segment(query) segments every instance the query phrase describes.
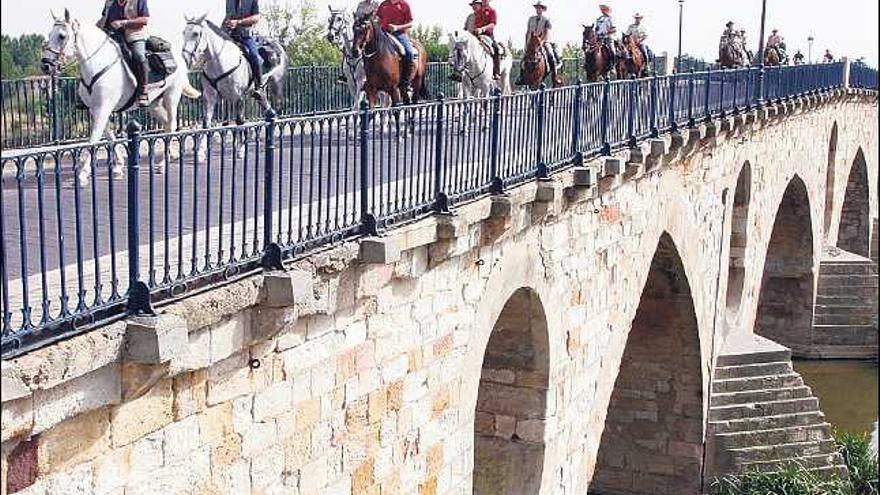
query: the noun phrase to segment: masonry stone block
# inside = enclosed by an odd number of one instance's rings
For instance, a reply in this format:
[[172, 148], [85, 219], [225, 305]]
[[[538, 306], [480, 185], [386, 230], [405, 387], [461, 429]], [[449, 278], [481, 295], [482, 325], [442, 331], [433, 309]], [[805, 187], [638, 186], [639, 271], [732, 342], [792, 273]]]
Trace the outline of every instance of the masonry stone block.
[[30, 395], [31, 391], [29, 387], [25, 384], [21, 377], [19, 369], [11, 362], [3, 360], [0, 364], [0, 372], [3, 372], [0, 376], [0, 394], [3, 402], [19, 399]]
[[495, 218], [506, 217], [510, 217], [512, 210], [512, 202], [510, 196], [500, 195], [491, 196], [491, 202], [490, 217]]
[[261, 290], [260, 301], [262, 305], [272, 308], [282, 308], [306, 304], [313, 304], [314, 298], [313, 278], [311, 273], [299, 270], [293, 270], [286, 272], [274, 271], [264, 273]]
[[593, 169], [586, 167], [577, 167], [573, 169], [573, 185], [577, 187], [592, 187], [595, 183], [595, 175]]
[[603, 161], [603, 176], [614, 176], [621, 175], [624, 171], [624, 160], [619, 157], [606, 157]]
[[400, 245], [399, 240], [396, 236], [392, 235], [387, 237], [378, 237], [363, 239], [360, 244], [360, 259], [363, 263], [372, 264], [390, 264], [395, 263], [400, 260]]
[[172, 402], [173, 404], [172, 383], [171, 379], [165, 379], [158, 382], [147, 393], [136, 399], [125, 402], [113, 408], [110, 413], [110, 422], [113, 446], [118, 447], [127, 445], [165, 426], [173, 421]]
[[188, 329], [185, 321], [178, 316], [170, 314], [163, 314], [158, 316], [146, 317], [132, 317], [126, 326], [125, 345], [125, 361], [144, 364], [155, 364], [166, 363], [186, 352], [188, 344]]
[[121, 375], [119, 366], [104, 366], [104, 367], [48, 390], [39, 390], [35, 392], [33, 405], [34, 415], [34, 434], [42, 432], [67, 419], [88, 411], [119, 403], [121, 399]]
[[551, 203], [557, 199], [561, 190], [559, 182], [554, 180], [547, 180], [543, 181], [538, 181], [535, 196], [535, 201], [543, 203]]

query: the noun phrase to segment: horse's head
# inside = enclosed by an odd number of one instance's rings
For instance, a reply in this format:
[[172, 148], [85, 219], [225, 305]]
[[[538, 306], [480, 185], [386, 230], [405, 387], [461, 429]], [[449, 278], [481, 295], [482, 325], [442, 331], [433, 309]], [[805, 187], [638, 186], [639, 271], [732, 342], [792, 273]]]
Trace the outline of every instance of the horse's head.
[[529, 40], [525, 52], [524, 57], [525, 61], [534, 62], [543, 56], [542, 49], [544, 42], [543, 38], [534, 33], [529, 36]]
[[348, 18], [344, 10], [336, 10], [329, 6], [330, 16], [328, 20], [328, 24], [327, 39], [333, 44], [340, 48], [344, 47], [345, 39], [345, 34], [349, 27]]
[[593, 25], [583, 25], [582, 44], [582, 49], [586, 52], [590, 51], [597, 40], [597, 36]]
[[75, 56], [75, 41], [79, 27], [78, 21], [71, 19], [69, 11], [65, 9], [63, 17], [57, 17], [50, 12], [53, 18], [53, 25], [43, 46], [40, 67], [44, 74], [54, 74], [64, 63], [65, 59]]
[[468, 41], [466, 37], [462, 35], [459, 31], [449, 34], [449, 62], [452, 67], [453, 72], [460, 75], [463, 74], [466, 69], [467, 62], [470, 56], [470, 49]]
[[361, 57], [368, 44], [374, 39], [375, 35], [372, 16], [367, 16], [357, 20], [354, 24], [353, 29], [353, 38], [351, 51], [352, 56], [356, 58]]
[[182, 52], [185, 63], [190, 66], [202, 57], [207, 47], [207, 38], [204, 33], [209, 28], [206, 24], [207, 13], [193, 18], [185, 17], [186, 25], [183, 34], [183, 48]]

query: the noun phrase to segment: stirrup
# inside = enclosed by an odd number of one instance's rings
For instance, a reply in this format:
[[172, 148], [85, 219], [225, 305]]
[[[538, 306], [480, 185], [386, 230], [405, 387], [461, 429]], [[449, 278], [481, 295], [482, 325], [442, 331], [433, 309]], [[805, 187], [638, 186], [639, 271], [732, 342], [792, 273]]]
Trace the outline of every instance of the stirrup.
[[149, 99], [148, 95], [144, 94], [137, 98], [137, 104], [138, 106], [143, 108], [145, 107], [149, 107], [150, 103], [151, 103]]

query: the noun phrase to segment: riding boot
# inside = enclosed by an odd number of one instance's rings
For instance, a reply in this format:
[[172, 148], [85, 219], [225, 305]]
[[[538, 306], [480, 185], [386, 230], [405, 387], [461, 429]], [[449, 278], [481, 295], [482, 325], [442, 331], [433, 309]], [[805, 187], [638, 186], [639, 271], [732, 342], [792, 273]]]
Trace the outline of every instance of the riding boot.
[[499, 55], [496, 50], [493, 54], [493, 80], [500, 80], [500, 59]]
[[555, 87], [561, 85], [561, 81], [559, 75], [559, 69], [557, 61], [553, 56], [551, 52], [547, 58], [548, 66], [551, 78], [552, 84]]
[[348, 79], [347, 78], [344, 74], [340, 74], [337, 78], [336, 81], [337, 83], [342, 84], [346, 84], [348, 83]]
[[404, 58], [402, 62], [401, 69], [399, 87], [402, 92], [406, 95], [405, 101], [409, 101], [411, 92], [412, 90], [411, 81], [415, 68], [415, 62], [416, 61]]
[[254, 61], [250, 61], [250, 64], [253, 76], [253, 96], [258, 99], [262, 99], [263, 95], [263, 73], [262, 66]]
[[137, 96], [137, 102], [138, 106], [143, 107], [149, 106], [149, 98], [146, 89], [146, 85], [149, 68], [147, 61], [145, 59], [142, 63], [134, 59], [132, 66], [133, 73], [136, 81], [136, 87], [135, 92]]

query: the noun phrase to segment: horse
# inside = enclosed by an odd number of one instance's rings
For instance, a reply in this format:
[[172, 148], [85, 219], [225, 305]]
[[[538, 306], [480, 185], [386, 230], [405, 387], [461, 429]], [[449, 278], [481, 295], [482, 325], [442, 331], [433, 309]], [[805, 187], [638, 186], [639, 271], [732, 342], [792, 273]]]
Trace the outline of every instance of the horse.
[[[236, 112], [236, 120], [239, 125], [244, 123], [244, 100], [252, 84], [251, 67], [247, 62], [241, 49], [223, 29], [206, 19], [207, 14], [193, 18], [186, 17], [186, 26], [183, 33], [184, 41], [183, 58], [189, 66], [200, 60], [204, 61], [202, 72], [204, 99], [204, 124], [207, 129], [212, 126], [216, 103], [221, 99], [233, 102]], [[277, 64], [263, 76], [271, 97], [275, 102], [280, 101], [283, 79], [287, 71], [286, 52], [277, 41], [272, 41], [271, 45], [280, 56]], [[271, 108], [270, 102], [265, 98], [257, 98], [265, 113]]]
[[512, 59], [509, 52], [505, 50], [500, 62], [499, 81], [493, 80], [492, 67], [493, 61], [492, 56], [481, 41], [471, 33], [466, 31], [456, 31], [449, 35], [449, 43], [450, 63], [453, 72], [461, 79], [462, 98], [490, 96], [496, 88], [501, 90], [501, 94], [508, 95], [512, 93], [509, 76], [512, 68]]
[[640, 46], [636, 41], [634, 37], [629, 35], [624, 35], [621, 41], [622, 49], [628, 51], [630, 55], [629, 60], [625, 57], [619, 57], [616, 64], [616, 71], [618, 79], [626, 79], [632, 76], [639, 78], [644, 77], [646, 68], [646, 59]]
[[722, 68], [737, 68], [744, 65], [743, 56], [741, 52], [730, 42], [722, 42], [719, 47], [719, 55], [718, 62]]
[[774, 47], [768, 47], [766, 50], [764, 64], [767, 66], [780, 66], [782, 61], [780, 53], [778, 49]]
[[[65, 60], [70, 59], [79, 64], [80, 76], [78, 84], [78, 95], [88, 109], [92, 123], [88, 143], [94, 146], [103, 136], [111, 140], [116, 136], [108, 123], [113, 112], [125, 111], [133, 105], [136, 98], [136, 82], [133, 74], [124, 59], [123, 48], [105, 32], [91, 23], [82, 24], [71, 16], [69, 10], [65, 9], [63, 17], [52, 15], [53, 25], [47, 37], [41, 57], [41, 70], [46, 74], [54, 74], [67, 65]], [[157, 120], [164, 131], [173, 132], [177, 129], [177, 108], [182, 95], [191, 98], [198, 98], [200, 93], [190, 85], [185, 66], [179, 56], [172, 49], [172, 54], [177, 65], [175, 70], [159, 84], [148, 85], [146, 89], [150, 103], [149, 111]], [[82, 186], [88, 184], [91, 173], [90, 158], [82, 153], [76, 183]], [[113, 175], [119, 178], [123, 173], [124, 158], [120, 149], [114, 149], [114, 155], [116, 159], [111, 168]], [[154, 167], [160, 172], [164, 165], [162, 154]], [[176, 159], [178, 150], [171, 149], [171, 157]]]
[[[523, 56], [522, 65], [522, 80], [529, 89], [534, 90], [540, 88], [549, 73], [549, 69], [545, 51], [543, 38], [533, 33], [532, 33]], [[552, 87], [556, 88], [561, 86], [563, 82], [561, 78], [552, 82]]]
[[[350, 16], [343, 10], [335, 10], [329, 6], [330, 16], [328, 23], [327, 39], [341, 51], [343, 56], [342, 72], [346, 79], [351, 98], [353, 110], [357, 110], [360, 103], [366, 78], [362, 56], [356, 57], [352, 55], [352, 21]], [[380, 93], [380, 106], [390, 106], [390, 99], [387, 94]]]
[[351, 52], [354, 57], [363, 56], [366, 78], [364, 88], [370, 108], [375, 106], [379, 91], [383, 91], [391, 97], [392, 105], [397, 105], [402, 101], [407, 104], [414, 103], [421, 99], [426, 99], [428, 95], [426, 86], [427, 56], [425, 49], [418, 41], [413, 40], [413, 45], [418, 55], [413, 72], [412, 85], [412, 95], [401, 95], [400, 87], [401, 65], [398, 43], [393, 37], [382, 30], [377, 17], [362, 19], [355, 23], [353, 44]]
[[594, 82], [599, 80], [609, 71], [612, 57], [611, 53], [601, 41], [595, 30], [593, 25], [584, 25], [582, 40], [582, 50], [584, 54], [584, 71], [587, 81]]

